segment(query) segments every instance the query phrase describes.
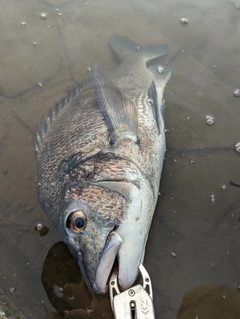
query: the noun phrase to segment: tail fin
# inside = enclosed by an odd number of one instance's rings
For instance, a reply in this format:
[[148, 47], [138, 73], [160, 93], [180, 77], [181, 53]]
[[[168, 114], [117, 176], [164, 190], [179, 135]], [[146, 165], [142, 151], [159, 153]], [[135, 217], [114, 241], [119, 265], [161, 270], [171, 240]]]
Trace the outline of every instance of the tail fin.
[[147, 45], [145, 46], [139, 45], [133, 42], [124, 36], [113, 35], [109, 37], [108, 42], [111, 48], [118, 57], [120, 60], [124, 60], [131, 53], [139, 55], [143, 55], [147, 59], [145, 60], [150, 60], [157, 57], [165, 55], [167, 55], [169, 52], [168, 46], [164, 44], [160, 45]]
[[113, 35], [109, 37], [108, 42], [111, 48], [118, 58], [121, 61], [133, 58], [137, 59], [138, 57], [142, 59], [146, 64], [147, 69], [153, 73], [156, 77], [162, 80], [167, 83], [171, 75], [170, 69], [167, 63], [167, 56], [170, 52], [168, 46], [164, 44], [158, 45], [149, 45], [151, 44], [145, 46], [136, 44], [124, 36]]

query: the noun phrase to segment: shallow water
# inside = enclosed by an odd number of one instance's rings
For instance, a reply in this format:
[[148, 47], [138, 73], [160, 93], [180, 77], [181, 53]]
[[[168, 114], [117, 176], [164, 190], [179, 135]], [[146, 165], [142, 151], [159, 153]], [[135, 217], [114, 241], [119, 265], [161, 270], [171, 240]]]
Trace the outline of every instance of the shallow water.
[[[0, 145], [1, 171], [0, 206], [0, 309], [7, 307], [12, 315], [18, 311], [24, 318], [83, 318], [89, 308], [89, 318], [112, 318], [107, 298], [92, 297], [86, 289], [68, 254], [61, 245], [52, 247], [60, 238], [39, 206], [35, 182], [37, 163], [33, 148], [33, 141], [35, 128], [43, 114], [47, 114], [48, 110], [79, 82], [89, 77], [89, 69], [96, 63], [109, 70], [114, 68], [114, 61], [106, 42], [107, 37], [113, 33], [127, 36], [136, 43], [168, 44], [173, 55], [178, 54], [172, 63], [172, 77], [165, 90], [166, 107], [165, 120], [167, 131], [167, 150], [161, 184], [161, 193], [149, 237], [146, 254], [145, 265], [150, 274], [154, 290], [154, 301], [157, 318], [171, 319], [210, 318], [238, 318], [240, 300], [240, 263], [239, 248], [240, 188], [230, 185], [230, 181], [240, 185], [240, 156], [233, 146], [240, 141], [240, 98], [234, 97], [234, 90], [240, 87], [239, 68], [240, 3], [232, 1], [203, 0], [199, 3], [190, 0], [182, 1], [155, 1], [108, 1], [22, 0], [9, 0], [1, 3], [0, 22], [1, 27], [0, 42]], [[49, 228], [49, 232], [43, 237], [34, 228], [38, 222]], [[206, 116], [212, 116], [214, 120], [213, 126], [206, 123]], [[69, 269], [65, 262], [76, 276], [68, 277]], [[181, 18], [185, 18], [189, 21], [183, 25]], [[41, 13], [46, 13], [46, 18], [42, 19]], [[61, 273], [55, 280], [53, 275]]]

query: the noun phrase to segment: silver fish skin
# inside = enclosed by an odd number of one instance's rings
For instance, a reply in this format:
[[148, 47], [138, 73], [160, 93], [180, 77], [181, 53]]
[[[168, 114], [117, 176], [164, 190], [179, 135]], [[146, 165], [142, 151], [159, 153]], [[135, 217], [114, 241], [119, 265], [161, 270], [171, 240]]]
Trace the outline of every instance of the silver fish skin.
[[163, 94], [165, 86], [171, 75], [167, 61], [169, 51], [167, 45], [138, 45], [124, 37], [114, 35], [109, 38], [108, 43], [119, 63], [113, 73], [106, 75], [98, 67], [94, 67], [91, 79], [80, 85], [50, 111], [46, 121], [42, 120], [36, 135], [35, 149], [38, 160], [38, 196], [42, 207], [58, 231], [62, 239], [78, 262], [87, 284], [98, 293], [106, 293], [108, 289], [108, 281], [113, 268], [118, 266], [118, 280], [122, 289], [128, 289], [134, 282], [138, 273], [139, 264], [143, 261], [147, 239], [158, 196], [158, 191], [166, 147], [163, 112], [164, 108]]

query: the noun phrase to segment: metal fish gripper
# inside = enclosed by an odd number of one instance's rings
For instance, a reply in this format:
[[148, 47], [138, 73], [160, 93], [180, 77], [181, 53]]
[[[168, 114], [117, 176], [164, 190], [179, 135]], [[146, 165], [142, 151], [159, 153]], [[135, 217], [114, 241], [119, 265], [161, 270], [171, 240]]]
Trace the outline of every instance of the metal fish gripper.
[[143, 285], [138, 284], [122, 292], [120, 292], [117, 281], [117, 271], [114, 271], [110, 279], [109, 291], [110, 295], [111, 306], [114, 314], [114, 319], [155, 319], [155, 315], [153, 301], [152, 287], [150, 278], [148, 273], [142, 264], [140, 264], [139, 269], [142, 276]]

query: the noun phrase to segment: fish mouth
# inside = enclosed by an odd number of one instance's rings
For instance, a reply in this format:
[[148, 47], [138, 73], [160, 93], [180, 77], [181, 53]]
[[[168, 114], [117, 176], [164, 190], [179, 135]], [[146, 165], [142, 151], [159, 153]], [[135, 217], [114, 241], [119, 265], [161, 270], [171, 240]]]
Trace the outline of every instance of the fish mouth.
[[139, 266], [143, 259], [145, 251], [145, 245], [141, 245], [141, 249], [133, 248], [132, 243], [132, 239], [130, 246], [128, 240], [126, 240], [125, 236], [120, 236], [117, 230], [111, 232], [108, 237], [99, 263], [96, 272], [95, 276], [95, 280], [92, 287], [95, 292], [99, 294], [105, 294], [108, 290], [108, 286], [111, 275], [116, 267], [118, 271], [118, 282], [122, 290], [125, 290], [131, 287], [136, 279], [139, 271]]
[[96, 272], [95, 281], [93, 284], [93, 289], [96, 293], [101, 294], [105, 294], [108, 290], [108, 285], [109, 279], [113, 271], [114, 265], [118, 264], [117, 259], [118, 252], [123, 242], [122, 238], [114, 231], [112, 231], [109, 235], [106, 243], [98, 266]]

